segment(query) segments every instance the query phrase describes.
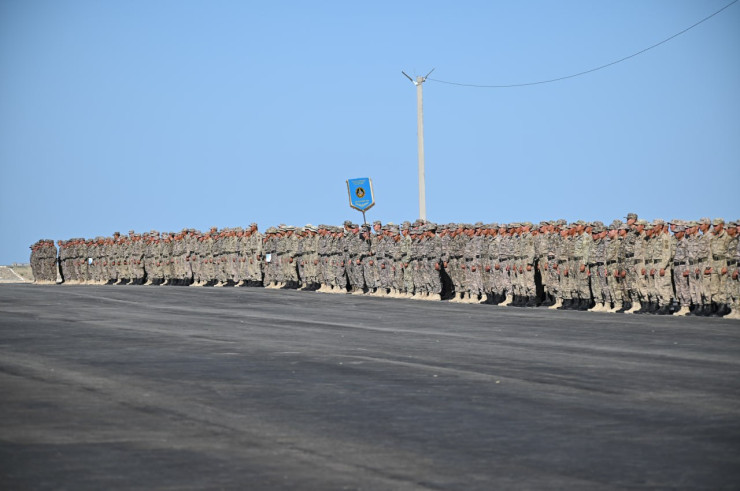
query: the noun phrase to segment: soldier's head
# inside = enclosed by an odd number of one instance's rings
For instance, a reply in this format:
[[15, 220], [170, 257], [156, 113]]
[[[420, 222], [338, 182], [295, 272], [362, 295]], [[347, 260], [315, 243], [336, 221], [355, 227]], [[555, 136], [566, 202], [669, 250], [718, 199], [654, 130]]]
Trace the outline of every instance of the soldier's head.
[[635, 213], [628, 213], [626, 217], [627, 223], [630, 227], [634, 225], [638, 219], [638, 215]]
[[724, 219], [720, 218], [715, 218], [713, 222], [712, 228], [715, 235], [721, 233], [724, 228], [725, 224]]
[[736, 221], [732, 221], [727, 224], [727, 228], [726, 229], [728, 234], [733, 237], [738, 233], [738, 222]]
[[699, 225], [698, 229], [704, 233], [706, 233], [709, 229], [711, 225], [711, 219], [709, 218], [705, 217], [703, 218], [702, 218], [698, 221]]

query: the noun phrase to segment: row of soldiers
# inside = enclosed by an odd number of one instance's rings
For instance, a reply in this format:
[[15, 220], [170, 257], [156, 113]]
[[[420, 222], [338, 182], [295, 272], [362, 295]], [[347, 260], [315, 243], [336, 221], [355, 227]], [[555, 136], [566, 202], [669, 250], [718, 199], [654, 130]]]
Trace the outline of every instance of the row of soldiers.
[[[422, 221], [359, 226], [347, 220], [342, 227], [326, 225], [298, 227], [282, 225], [260, 233], [256, 223], [245, 229], [212, 229], [205, 233], [189, 228], [178, 233], [118, 234], [108, 237], [59, 241], [59, 267], [64, 283], [174, 284], [199, 286], [262, 285], [268, 288], [296, 288], [330, 292], [458, 302], [616, 312], [738, 317], [738, 258], [738, 222], [703, 219], [694, 222], [654, 220], [651, 224], [630, 213], [624, 222], [615, 219], [608, 227], [600, 222], [541, 221], [536, 227], [530, 222], [503, 224], [436, 224]], [[49, 258], [48, 240], [36, 252], [37, 278], [56, 278], [53, 258]]]

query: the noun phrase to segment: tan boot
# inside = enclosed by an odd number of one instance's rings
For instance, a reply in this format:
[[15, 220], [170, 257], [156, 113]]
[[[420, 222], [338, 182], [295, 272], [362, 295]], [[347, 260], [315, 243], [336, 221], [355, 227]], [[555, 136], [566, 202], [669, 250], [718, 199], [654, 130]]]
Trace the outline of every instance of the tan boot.
[[508, 294], [505, 296], [505, 300], [498, 305], [502, 306], [507, 306], [513, 302], [513, 296], [512, 294]]
[[634, 301], [630, 309], [624, 312], [626, 314], [632, 314], [636, 311], [641, 309], [641, 303], [638, 301]]
[[606, 312], [611, 313], [615, 313], [622, 308], [623, 305], [622, 302], [616, 301], [614, 303], [614, 307], [607, 310]]
[[680, 309], [672, 314], [672, 315], [677, 316], [685, 316], [689, 314], [690, 310], [688, 306], [686, 305], [682, 305]]

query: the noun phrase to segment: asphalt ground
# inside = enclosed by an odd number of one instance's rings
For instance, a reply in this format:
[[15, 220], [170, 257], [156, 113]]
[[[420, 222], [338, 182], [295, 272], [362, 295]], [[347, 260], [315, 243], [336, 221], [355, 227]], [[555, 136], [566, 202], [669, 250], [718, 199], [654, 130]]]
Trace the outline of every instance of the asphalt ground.
[[740, 322], [726, 319], [626, 315], [457, 304], [245, 288], [32, 285], [0, 285], [0, 489], [570, 489], [740, 489]]

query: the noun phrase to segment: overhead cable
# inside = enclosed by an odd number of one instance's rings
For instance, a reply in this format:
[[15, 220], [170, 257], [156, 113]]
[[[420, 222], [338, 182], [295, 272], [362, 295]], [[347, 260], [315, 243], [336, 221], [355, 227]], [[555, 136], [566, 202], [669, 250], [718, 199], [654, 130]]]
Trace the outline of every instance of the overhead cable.
[[466, 87], [485, 88], [507, 88], [520, 87], [544, 84], [560, 81], [585, 75], [614, 65], [635, 57], [661, 45], [683, 34], [706, 21], [717, 15], [729, 7], [738, 2], [738, 0], [734, 0], [722, 8], [687, 28], [657, 43], [642, 50], [625, 57], [598, 67], [577, 73], [552, 79], [533, 82], [502, 85], [487, 85], [473, 84], [453, 82], [430, 78], [428, 80], [444, 84]]

